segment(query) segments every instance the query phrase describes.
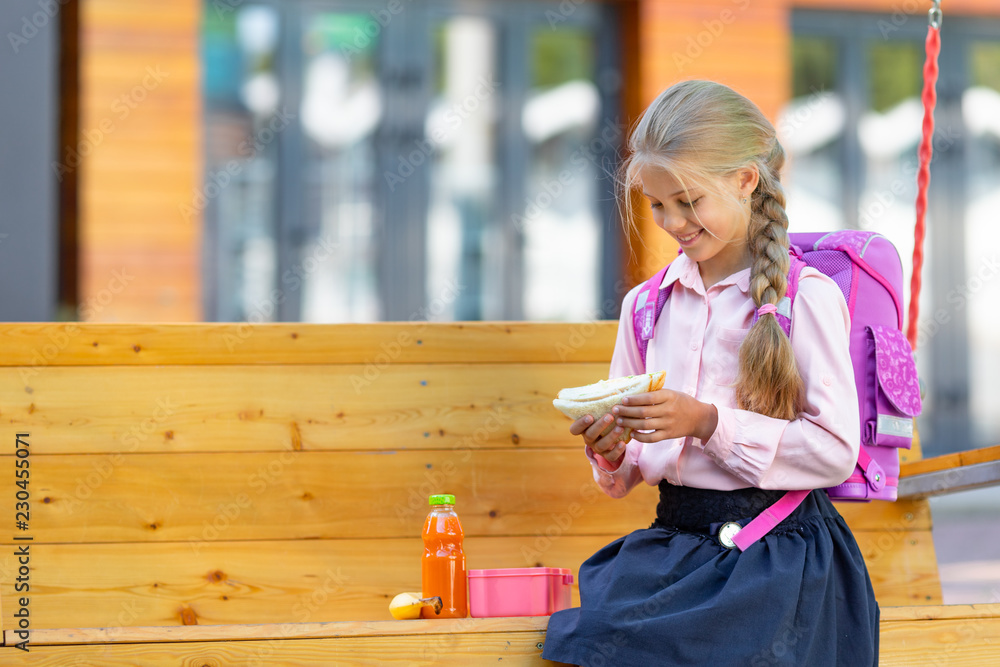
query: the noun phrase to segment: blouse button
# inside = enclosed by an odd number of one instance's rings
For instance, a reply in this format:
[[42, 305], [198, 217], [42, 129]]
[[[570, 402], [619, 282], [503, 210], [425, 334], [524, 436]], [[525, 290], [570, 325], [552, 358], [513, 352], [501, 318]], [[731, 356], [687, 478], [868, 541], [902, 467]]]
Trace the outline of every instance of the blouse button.
[[684, 388], [684, 393], [694, 397], [695, 391], [694, 387], [689, 386]]
[[689, 348], [693, 351], [697, 351], [699, 348], [699, 344], [696, 342], [692, 342]]
[[827, 376], [822, 379], [823, 384], [826, 386], [831, 386], [832, 382], [832, 379], [828, 376]]

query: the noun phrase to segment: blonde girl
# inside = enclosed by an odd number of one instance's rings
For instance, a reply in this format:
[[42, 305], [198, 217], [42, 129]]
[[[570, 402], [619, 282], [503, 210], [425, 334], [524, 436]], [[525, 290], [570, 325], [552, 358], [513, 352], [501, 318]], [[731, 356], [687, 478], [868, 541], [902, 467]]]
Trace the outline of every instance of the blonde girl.
[[[647, 199], [655, 224], [677, 241], [682, 252], [670, 265], [659, 288], [669, 293], [642, 364], [631, 321], [639, 286], [625, 296], [610, 377], [666, 370], [664, 389], [630, 398], [606, 418], [582, 417], [569, 430], [582, 437], [596, 483], [611, 497], [622, 497], [640, 482], [659, 486], [660, 498], [652, 525], [612, 542], [588, 559], [580, 568], [581, 607], [556, 613], [550, 618], [543, 658], [582, 665], [845, 666], [877, 665], [879, 613], [863, 558], [850, 531], [823, 491], [813, 491], [789, 517], [743, 552], [719, 535], [725, 524], [745, 525], [791, 489], [825, 489], [849, 477], [858, 456], [859, 411], [848, 345], [849, 314], [841, 292], [831, 279], [811, 268], [803, 268], [793, 309], [791, 335], [787, 337], [772, 314], [785, 294], [790, 259], [784, 194], [778, 177], [785, 157], [771, 124], [753, 103], [723, 84], [686, 80], [663, 92], [645, 112], [630, 137], [621, 197], [626, 219], [631, 225], [630, 198], [636, 189]], [[626, 427], [638, 429], [627, 444], [618, 439]]]

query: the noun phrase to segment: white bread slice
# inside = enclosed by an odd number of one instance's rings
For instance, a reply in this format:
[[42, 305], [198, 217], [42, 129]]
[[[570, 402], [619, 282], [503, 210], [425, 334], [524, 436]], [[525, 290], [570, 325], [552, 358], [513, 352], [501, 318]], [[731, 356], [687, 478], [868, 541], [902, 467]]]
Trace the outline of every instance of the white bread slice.
[[[664, 370], [651, 373], [603, 380], [585, 386], [563, 389], [553, 401], [553, 405], [564, 414], [574, 420], [589, 414], [597, 421], [610, 412], [615, 405], [619, 405], [624, 397], [657, 390], [662, 388], [665, 378]], [[626, 428], [621, 438], [626, 442], [631, 439], [632, 429]], [[614, 428], [613, 424], [606, 429], [605, 433]]]

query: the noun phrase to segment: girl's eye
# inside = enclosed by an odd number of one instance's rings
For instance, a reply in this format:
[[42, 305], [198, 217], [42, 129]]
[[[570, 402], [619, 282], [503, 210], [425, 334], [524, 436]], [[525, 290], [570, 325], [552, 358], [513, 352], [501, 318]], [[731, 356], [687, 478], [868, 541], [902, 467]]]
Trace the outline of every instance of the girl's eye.
[[660, 208], [662, 208], [662, 204], [658, 202], [651, 202], [650, 204], [650, 208], [654, 210]]
[[692, 208], [697, 205], [697, 204], [703, 197], [699, 197], [691, 201], [687, 202], [682, 201], [678, 203], [683, 207], [688, 208]]

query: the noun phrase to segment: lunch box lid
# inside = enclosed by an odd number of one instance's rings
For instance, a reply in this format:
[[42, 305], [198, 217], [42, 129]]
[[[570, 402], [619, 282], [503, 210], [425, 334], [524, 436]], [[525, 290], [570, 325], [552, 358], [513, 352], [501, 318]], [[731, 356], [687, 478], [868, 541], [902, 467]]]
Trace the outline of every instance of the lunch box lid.
[[542, 567], [534, 567], [530, 568], [516, 568], [488, 569], [468, 570], [467, 574], [470, 578], [483, 577], [507, 577], [530, 576], [562, 576], [571, 575], [570, 569], [564, 568]]

